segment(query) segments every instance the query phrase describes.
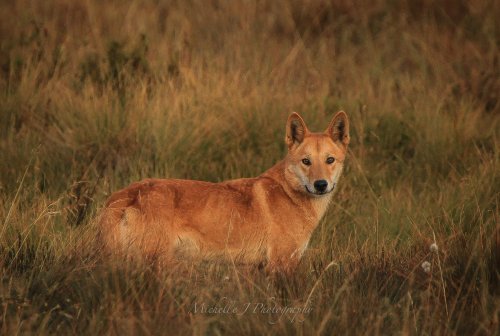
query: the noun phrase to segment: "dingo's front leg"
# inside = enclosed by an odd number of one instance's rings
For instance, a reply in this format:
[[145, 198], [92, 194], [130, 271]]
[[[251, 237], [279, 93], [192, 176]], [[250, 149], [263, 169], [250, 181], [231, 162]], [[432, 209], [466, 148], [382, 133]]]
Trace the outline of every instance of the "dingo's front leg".
[[290, 245], [286, 246], [275, 247], [274, 249], [270, 249], [268, 256], [268, 263], [266, 267], [266, 271], [270, 274], [277, 273], [284, 273], [285, 275], [289, 275], [293, 274], [299, 263], [303, 252], [303, 248], [301, 246], [293, 244], [293, 246]]

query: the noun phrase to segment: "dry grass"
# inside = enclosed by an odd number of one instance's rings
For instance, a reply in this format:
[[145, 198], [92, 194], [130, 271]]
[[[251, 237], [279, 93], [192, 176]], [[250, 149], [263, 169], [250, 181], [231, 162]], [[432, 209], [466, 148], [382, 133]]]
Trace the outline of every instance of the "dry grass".
[[[38, 334], [305, 334], [466, 334], [499, 334], [500, 203], [500, 86], [498, 1], [447, 1], [437, 5], [430, 1], [267, 1], [35, 1], [16, 1], [0, 3], [0, 278], [0, 329], [3, 334], [29, 333]], [[323, 129], [333, 113], [341, 108], [349, 113], [352, 125], [351, 155], [336, 199], [315, 233], [310, 249], [293, 278], [271, 281], [261, 272], [228, 264], [184, 264], [157, 274], [147, 267], [102, 260], [92, 246], [93, 218], [110, 192], [144, 177], [177, 177], [215, 181], [259, 174], [284, 156], [284, 124], [289, 111], [300, 111], [313, 129]], [[296, 316], [252, 311], [257, 303], [280, 307], [306, 307], [310, 310]], [[226, 299], [239, 313], [199, 313], [200, 305], [223, 306]], [[425, 273], [420, 264], [428, 260], [431, 272]], [[439, 252], [428, 250], [435, 241]], [[245, 303], [253, 303], [244, 314]]]

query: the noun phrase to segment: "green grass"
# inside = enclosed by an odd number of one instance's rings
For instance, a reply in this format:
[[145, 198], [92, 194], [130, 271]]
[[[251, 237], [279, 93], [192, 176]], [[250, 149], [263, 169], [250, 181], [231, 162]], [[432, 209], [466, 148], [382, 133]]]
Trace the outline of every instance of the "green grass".
[[[499, 334], [500, 306], [500, 126], [499, 5], [497, 1], [460, 1], [435, 4], [425, 1], [363, 1], [359, 2], [286, 0], [264, 2], [238, 1], [107, 1], [5, 1], [0, 6], [0, 324], [1, 334], [257, 334], [276, 335]], [[109, 193], [145, 177], [174, 177], [215, 181], [259, 175], [285, 155], [284, 124], [290, 111], [299, 111], [312, 129], [323, 130], [334, 113], [343, 108], [351, 119], [351, 143], [345, 171], [331, 207], [315, 232], [309, 249], [293, 278], [272, 280], [251, 267], [202, 262], [186, 263], [156, 273], [151, 267], [103, 259], [95, 246], [95, 217]], [[269, 307], [308, 308], [305, 313], [295, 315], [252, 310], [260, 303]], [[200, 306], [223, 307], [228, 302], [238, 313], [199, 313]], [[420, 266], [425, 260], [432, 264], [428, 274]], [[434, 242], [440, 247], [437, 253], [428, 248]]]

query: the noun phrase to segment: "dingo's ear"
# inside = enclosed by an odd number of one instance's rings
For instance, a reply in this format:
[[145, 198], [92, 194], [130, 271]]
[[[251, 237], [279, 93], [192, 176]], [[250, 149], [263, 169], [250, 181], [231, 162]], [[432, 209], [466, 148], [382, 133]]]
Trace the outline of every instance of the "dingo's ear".
[[347, 147], [350, 141], [349, 132], [349, 123], [347, 115], [344, 111], [340, 111], [335, 114], [327, 129], [326, 133], [332, 138], [334, 142], [339, 142]]
[[285, 140], [287, 145], [289, 149], [295, 144], [299, 144], [303, 141], [305, 136], [309, 132], [304, 121], [297, 112], [293, 112], [288, 118], [286, 129], [286, 136]]

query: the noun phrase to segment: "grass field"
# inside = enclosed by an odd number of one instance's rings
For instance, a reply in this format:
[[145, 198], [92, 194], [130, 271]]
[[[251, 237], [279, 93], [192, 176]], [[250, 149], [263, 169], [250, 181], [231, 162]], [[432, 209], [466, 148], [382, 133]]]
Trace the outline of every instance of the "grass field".
[[[24, 334], [319, 335], [466, 335], [498, 335], [500, 331], [500, 57], [499, 1], [329, 1], [286, 0], [266, 1], [36, 1], [20, 0], [0, 2], [0, 334]], [[226, 263], [185, 263], [158, 273], [146, 265], [133, 265], [104, 259], [95, 246], [95, 218], [109, 193], [145, 177], [174, 177], [214, 181], [259, 175], [285, 155], [284, 135], [286, 118], [291, 111], [300, 112], [312, 130], [323, 130], [334, 113], [343, 108], [351, 119], [351, 143], [345, 171], [329, 211], [316, 230], [308, 251], [293, 278], [271, 280], [262, 272]]]

